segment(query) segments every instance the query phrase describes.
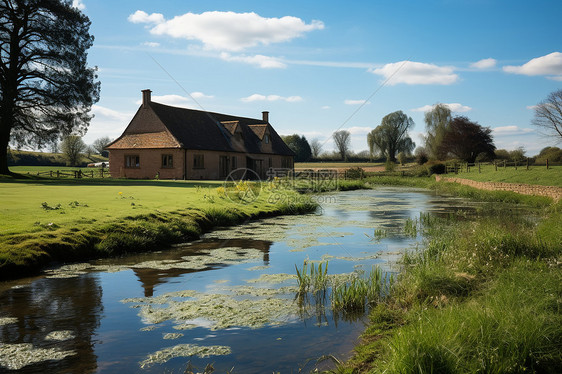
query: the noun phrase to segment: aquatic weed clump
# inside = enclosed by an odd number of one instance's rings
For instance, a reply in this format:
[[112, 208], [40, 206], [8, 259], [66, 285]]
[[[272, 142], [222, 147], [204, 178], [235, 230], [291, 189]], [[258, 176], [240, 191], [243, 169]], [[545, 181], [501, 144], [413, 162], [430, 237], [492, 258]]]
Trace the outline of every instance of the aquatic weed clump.
[[385, 272], [378, 266], [373, 266], [367, 277], [363, 277], [358, 274], [350, 280], [335, 283], [332, 287], [331, 298], [332, 309], [336, 312], [364, 312], [368, 306], [374, 305], [383, 299], [389, 293], [394, 281], [393, 275]]

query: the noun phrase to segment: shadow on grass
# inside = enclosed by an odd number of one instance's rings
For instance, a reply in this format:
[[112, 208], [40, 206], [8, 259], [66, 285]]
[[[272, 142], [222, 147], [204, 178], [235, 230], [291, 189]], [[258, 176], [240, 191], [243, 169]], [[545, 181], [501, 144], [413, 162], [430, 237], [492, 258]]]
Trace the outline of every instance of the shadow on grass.
[[11, 175], [0, 175], [0, 182], [5, 183], [22, 183], [67, 186], [84, 185], [109, 186], [143, 186], [166, 187], [193, 187], [198, 186], [208, 187], [221, 186], [224, 182], [220, 180], [216, 181], [172, 180], [142, 180], [130, 179], [108, 178], [85, 178], [75, 179], [71, 178], [61, 179], [14, 173]]

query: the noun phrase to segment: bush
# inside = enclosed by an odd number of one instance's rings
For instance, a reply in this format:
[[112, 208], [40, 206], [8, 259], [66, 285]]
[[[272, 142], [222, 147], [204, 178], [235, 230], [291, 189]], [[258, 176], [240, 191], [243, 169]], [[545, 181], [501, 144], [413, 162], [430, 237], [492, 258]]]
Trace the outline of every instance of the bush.
[[385, 163], [385, 170], [388, 171], [394, 171], [394, 170], [396, 166], [395, 162], [388, 160]]
[[347, 178], [354, 179], [360, 179], [364, 177], [365, 175], [365, 170], [359, 167], [355, 167], [353, 168], [346, 169], [346, 174]]
[[437, 174], [442, 174], [446, 173], [446, 165], [442, 163], [437, 163], [428, 166], [428, 171], [430, 175]]

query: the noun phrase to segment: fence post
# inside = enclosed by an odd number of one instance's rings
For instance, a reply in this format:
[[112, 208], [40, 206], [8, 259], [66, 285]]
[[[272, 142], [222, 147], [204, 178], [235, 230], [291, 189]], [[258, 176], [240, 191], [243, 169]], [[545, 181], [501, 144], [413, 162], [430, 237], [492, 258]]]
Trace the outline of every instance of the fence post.
[[494, 161], [495, 171], [497, 171], [497, 163], [498, 162]]
[[517, 163], [517, 159], [515, 162], [515, 170], [517, 170], [517, 165], [518, 167]]
[[481, 166], [479, 161], [478, 164], [478, 172], [481, 173]]
[[58, 169], [56, 173], [57, 174], [57, 178], [60, 178], [60, 172]]
[[548, 159], [546, 159], [546, 167], [548, 170], [549, 166]]
[[503, 164], [504, 162], [504, 170], [506, 167], [506, 160], [504, 160]]
[[526, 169], [529, 170], [529, 159], [527, 156], [526, 163]]

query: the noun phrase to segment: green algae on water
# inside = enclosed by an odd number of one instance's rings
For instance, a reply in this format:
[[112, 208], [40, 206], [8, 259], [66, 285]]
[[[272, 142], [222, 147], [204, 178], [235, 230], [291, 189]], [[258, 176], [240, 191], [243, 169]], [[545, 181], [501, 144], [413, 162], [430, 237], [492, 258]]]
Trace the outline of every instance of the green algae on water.
[[17, 323], [18, 319], [14, 317], [0, 317], [0, 326]]
[[174, 340], [184, 336], [184, 334], [182, 333], [164, 333], [163, 335], [163, 339], [170, 340]]
[[46, 361], [61, 360], [69, 356], [75, 355], [76, 351], [64, 351], [54, 348], [35, 348], [31, 343], [22, 343], [20, 344], [4, 344], [0, 345], [0, 368], [5, 368], [11, 370], [19, 370], [25, 366]]
[[297, 279], [296, 275], [292, 274], [281, 273], [278, 273], [274, 274], [261, 274], [259, 278], [247, 280], [246, 282], [249, 283], [267, 283], [274, 284], [281, 283], [285, 282], [289, 280], [295, 280]]
[[69, 340], [74, 338], [75, 336], [74, 332], [73, 332], [69, 330], [62, 330], [60, 331], [53, 331], [48, 334], [45, 338], [45, 340], [52, 341], [64, 341]]
[[212, 356], [227, 355], [231, 354], [231, 349], [227, 346], [201, 346], [193, 344], [182, 344], [166, 348], [148, 355], [146, 359], [139, 363], [140, 367], [143, 368], [147, 367], [153, 364], [161, 364], [177, 357], [187, 357], [196, 356], [200, 358], [206, 358]]

